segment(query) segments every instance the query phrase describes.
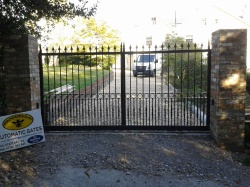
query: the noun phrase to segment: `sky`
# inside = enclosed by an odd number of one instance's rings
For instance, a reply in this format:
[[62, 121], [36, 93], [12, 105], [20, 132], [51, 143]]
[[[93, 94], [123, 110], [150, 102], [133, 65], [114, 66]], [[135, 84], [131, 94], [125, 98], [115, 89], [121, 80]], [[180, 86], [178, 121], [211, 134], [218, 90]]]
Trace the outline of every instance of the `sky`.
[[155, 16], [159, 17], [164, 23], [170, 24], [175, 21], [175, 14], [177, 23], [185, 21], [185, 19], [193, 14], [197, 8], [204, 8], [214, 6], [221, 8], [234, 16], [238, 16], [243, 15], [250, 18], [250, 14], [246, 11], [245, 4], [250, 11], [250, 4], [249, 0], [239, 0], [235, 1], [223, 0], [163, 0], [148, 0], [150, 1], [142, 0], [99, 0], [99, 3], [96, 16], [94, 17], [98, 20], [104, 21], [110, 26], [118, 30], [122, 33], [122, 36], [127, 35], [131, 32], [136, 25], [141, 24]]

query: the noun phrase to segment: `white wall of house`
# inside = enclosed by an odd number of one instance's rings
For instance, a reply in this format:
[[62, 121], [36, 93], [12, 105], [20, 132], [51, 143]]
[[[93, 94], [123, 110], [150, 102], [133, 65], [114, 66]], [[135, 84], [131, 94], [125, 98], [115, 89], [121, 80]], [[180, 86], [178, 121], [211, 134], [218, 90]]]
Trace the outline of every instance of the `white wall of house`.
[[[177, 35], [187, 39], [191, 37], [195, 43], [204, 45], [204, 48], [206, 48], [208, 43], [211, 39], [211, 36], [214, 31], [221, 29], [248, 29], [248, 44], [250, 44], [250, 20], [245, 19], [250, 17], [250, 12], [249, 7], [246, 7], [244, 11], [244, 17], [240, 18], [238, 15], [231, 12], [220, 7], [214, 5], [210, 5], [194, 9], [196, 11], [191, 11], [186, 14], [185, 17], [177, 21], [182, 24], [176, 24], [176, 29], [172, 24], [174, 20], [173, 19], [171, 25], [169, 20], [164, 19], [160, 16], [154, 15], [145, 16], [144, 19], [137, 23], [132, 30], [127, 41], [129, 41], [131, 45], [146, 46], [146, 37], [152, 36], [152, 46], [159, 46], [164, 42], [166, 34], [172, 34], [174, 31]], [[247, 68], [250, 68], [250, 58], [247, 58]], [[156, 19], [155, 23], [151, 22], [153, 17], [157, 18]], [[250, 47], [247, 48], [247, 53], [250, 54]]]
[[[250, 22], [246, 19], [241, 18], [227, 11], [222, 8], [215, 6], [211, 6], [209, 7], [205, 7], [197, 9], [196, 10], [186, 21], [182, 24], [178, 26], [178, 31], [177, 29], [178, 34], [184, 37], [184, 38], [189, 35], [193, 35], [193, 41], [197, 43], [203, 43], [205, 48], [207, 42], [211, 40], [211, 36], [212, 32], [213, 32], [220, 29], [247, 29], [248, 35], [249, 37], [247, 38], [248, 42], [246, 43], [250, 44]], [[245, 13], [244, 17], [246, 18], [250, 18], [250, 9], [248, 12], [248, 9]], [[247, 58], [247, 68], [250, 68], [250, 58]], [[250, 54], [250, 49], [248, 46], [247, 51], [247, 53]]]

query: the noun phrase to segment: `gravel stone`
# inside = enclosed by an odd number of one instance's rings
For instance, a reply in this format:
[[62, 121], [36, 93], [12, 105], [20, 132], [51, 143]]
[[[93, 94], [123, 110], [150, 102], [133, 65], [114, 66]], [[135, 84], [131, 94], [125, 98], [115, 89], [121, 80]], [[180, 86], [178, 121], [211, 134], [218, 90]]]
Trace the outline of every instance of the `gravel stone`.
[[[178, 134], [143, 132], [145, 133], [129, 132], [122, 132], [118, 133], [106, 132], [85, 132], [81, 133], [46, 133], [46, 142], [20, 149], [2, 153], [0, 155], [0, 186], [42, 186], [46, 183], [49, 186], [80, 186], [81, 180], [104, 181], [114, 178], [112, 185], [127, 186], [148, 186], [152, 185], [153, 181], [159, 181], [153, 186], [163, 186], [163, 182], [172, 186], [184, 186], [184, 184], [196, 186], [202, 185], [211, 186], [242, 186], [246, 187], [250, 186], [250, 168], [241, 164], [240, 160], [250, 156], [248, 152], [235, 153], [219, 149], [211, 138], [209, 134]], [[81, 173], [74, 173], [78, 171]]]

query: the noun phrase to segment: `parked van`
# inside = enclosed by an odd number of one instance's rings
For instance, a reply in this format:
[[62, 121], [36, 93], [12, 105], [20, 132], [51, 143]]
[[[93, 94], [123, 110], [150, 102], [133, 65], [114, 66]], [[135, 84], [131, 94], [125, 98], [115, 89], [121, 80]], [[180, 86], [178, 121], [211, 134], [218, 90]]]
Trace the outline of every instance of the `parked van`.
[[133, 69], [132, 67], [133, 72], [133, 76], [136, 77], [138, 76], [136, 75], [146, 75], [154, 77], [158, 71], [160, 75], [162, 66], [162, 62], [161, 57], [160, 55], [152, 54], [140, 54], [138, 55], [137, 56], [135, 61], [134, 59]]

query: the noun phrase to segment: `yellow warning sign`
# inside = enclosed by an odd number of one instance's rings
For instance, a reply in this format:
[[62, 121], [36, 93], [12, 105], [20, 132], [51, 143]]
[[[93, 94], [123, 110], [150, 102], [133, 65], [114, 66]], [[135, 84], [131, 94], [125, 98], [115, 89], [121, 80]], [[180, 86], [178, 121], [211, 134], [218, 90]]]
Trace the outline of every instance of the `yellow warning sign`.
[[2, 124], [5, 129], [10, 130], [19, 130], [27, 127], [31, 125], [33, 121], [34, 120], [32, 116], [28, 114], [15, 114], [13, 115], [12, 115], [5, 119]]

